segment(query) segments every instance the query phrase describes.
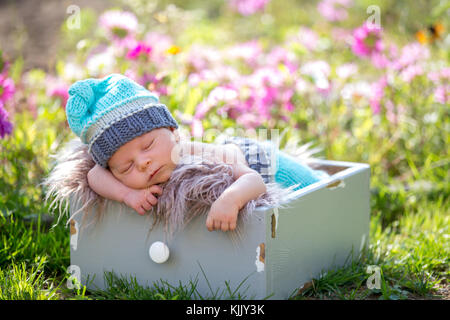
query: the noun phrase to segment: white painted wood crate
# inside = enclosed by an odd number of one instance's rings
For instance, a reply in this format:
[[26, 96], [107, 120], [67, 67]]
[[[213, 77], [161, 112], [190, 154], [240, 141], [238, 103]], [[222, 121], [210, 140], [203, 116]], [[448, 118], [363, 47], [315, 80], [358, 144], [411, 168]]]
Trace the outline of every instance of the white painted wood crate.
[[[370, 200], [370, 168], [368, 164], [325, 160], [315, 160], [312, 166], [328, 172], [332, 176], [295, 192], [288, 202], [290, 208], [259, 208], [250, 221], [242, 225], [242, 239], [237, 243], [222, 231], [209, 232], [205, 226], [206, 216], [194, 218], [184, 230], [176, 234], [168, 244], [170, 255], [166, 262], [158, 264], [150, 259], [149, 248], [155, 241], [164, 241], [163, 226], [158, 226], [148, 233], [151, 223], [150, 216], [140, 216], [129, 207], [119, 215], [121, 203], [114, 203], [104, 215], [102, 222], [94, 227], [90, 226], [78, 232], [81, 217], [75, 218], [72, 230], [76, 227], [77, 232], [71, 235], [71, 271], [85, 284], [88, 277], [94, 280], [87, 284], [89, 288], [105, 288], [104, 271], [113, 271], [118, 275], [135, 277], [142, 286], [152, 286], [153, 282], [164, 280], [175, 286], [197, 280], [197, 290], [204, 297], [224, 292], [226, 280], [233, 291], [244, 281], [239, 291], [248, 298], [261, 299], [269, 296], [274, 299], [286, 299], [305, 283], [331, 267], [343, 265], [352, 250], [355, 257], [369, 240]], [[77, 209], [71, 200], [71, 214]]]

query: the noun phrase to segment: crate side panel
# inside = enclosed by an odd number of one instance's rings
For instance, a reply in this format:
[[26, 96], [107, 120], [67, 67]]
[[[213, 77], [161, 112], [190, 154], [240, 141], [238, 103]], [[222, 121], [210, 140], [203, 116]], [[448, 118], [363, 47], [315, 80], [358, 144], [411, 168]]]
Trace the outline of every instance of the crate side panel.
[[206, 217], [197, 217], [188, 224], [185, 229], [177, 233], [170, 241], [166, 241], [170, 251], [170, 257], [165, 263], [157, 264], [150, 259], [148, 251], [151, 244], [156, 241], [165, 241], [165, 236], [161, 225], [149, 232], [152, 221], [149, 216], [143, 217], [127, 208], [120, 213], [120, 203], [111, 207], [100, 224], [83, 229], [79, 237], [76, 250], [71, 247], [71, 263], [80, 267], [82, 279], [85, 282], [88, 275], [95, 278], [91, 285], [104, 290], [103, 271], [113, 271], [117, 274], [128, 276], [135, 276], [141, 285], [151, 286], [154, 281], [165, 280], [177, 287], [180, 281], [185, 285], [197, 281], [197, 289], [203, 296], [211, 296], [216, 293], [220, 296], [225, 296], [226, 280], [233, 291], [247, 277], [239, 292], [249, 298], [259, 298], [264, 297], [266, 288], [264, 271], [258, 272], [256, 264], [257, 256], [257, 249], [265, 240], [265, 223], [263, 214], [256, 214], [250, 219], [241, 224], [241, 238], [236, 241], [230, 234], [221, 231], [209, 232], [205, 225]]
[[288, 208], [279, 208], [275, 238], [268, 235], [266, 257], [268, 291], [277, 293], [274, 298], [286, 298], [306, 282], [319, 275], [321, 271], [336, 266], [342, 266], [348, 256], [351, 262], [351, 249], [357, 255], [362, 245], [368, 243], [370, 211], [369, 169], [365, 169], [348, 177], [343, 177], [344, 184], [333, 189], [324, 187], [303, 196], [290, 202]]

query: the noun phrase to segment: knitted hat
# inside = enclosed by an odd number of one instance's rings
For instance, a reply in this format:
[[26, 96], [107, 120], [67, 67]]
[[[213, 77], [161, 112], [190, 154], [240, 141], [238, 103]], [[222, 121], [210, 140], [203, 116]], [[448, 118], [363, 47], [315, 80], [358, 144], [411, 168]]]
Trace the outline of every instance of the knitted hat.
[[112, 74], [102, 79], [87, 79], [75, 82], [69, 89], [69, 97], [66, 107], [66, 113], [69, 126], [76, 135], [80, 137], [81, 141], [89, 146], [88, 150], [95, 162], [104, 168], [108, 168], [107, 162], [120, 147], [133, 139], [154, 129], [164, 127], [171, 127], [178, 128], [178, 124], [164, 104], [159, 103], [157, 96], [130, 79], [120, 74]]

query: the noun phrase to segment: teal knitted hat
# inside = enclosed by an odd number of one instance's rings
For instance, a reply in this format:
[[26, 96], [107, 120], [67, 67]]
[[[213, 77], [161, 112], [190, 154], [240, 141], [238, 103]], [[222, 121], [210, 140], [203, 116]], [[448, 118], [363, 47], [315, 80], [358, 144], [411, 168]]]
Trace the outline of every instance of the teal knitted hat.
[[78, 81], [69, 88], [69, 97], [66, 107], [66, 114], [69, 126], [76, 135], [80, 137], [81, 141], [89, 146], [88, 150], [96, 163], [107, 169], [107, 162], [120, 147], [133, 139], [154, 129], [164, 127], [171, 127], [178, 128], [178, 124], [165, 105], [160, 103], [157, 96], [132, 80], [120, 74], [112, 74], [101, 79], [92, 78]]

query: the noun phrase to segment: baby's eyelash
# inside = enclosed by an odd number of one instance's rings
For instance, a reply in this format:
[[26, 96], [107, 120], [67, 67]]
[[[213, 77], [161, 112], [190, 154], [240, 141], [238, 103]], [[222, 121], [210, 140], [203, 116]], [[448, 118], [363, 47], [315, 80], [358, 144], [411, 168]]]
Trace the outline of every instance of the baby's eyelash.
[[148, 145], [146, 149], [151, 148], [149, 147], [153, 144], [154, 140], [152, 140], [149, 145]]
[[130, 167], [129, 167], [124, 171], [121, 173], [123, 174], [127, 172], [132, 166], [131, 164]]

